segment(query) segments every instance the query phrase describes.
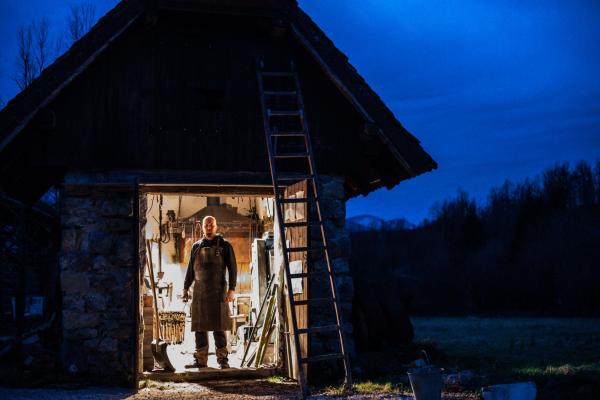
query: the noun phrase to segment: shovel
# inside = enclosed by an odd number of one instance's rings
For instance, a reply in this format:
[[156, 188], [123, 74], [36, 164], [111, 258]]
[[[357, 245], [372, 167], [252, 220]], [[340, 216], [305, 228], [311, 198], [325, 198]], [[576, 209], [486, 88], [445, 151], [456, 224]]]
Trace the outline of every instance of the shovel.
[[166, 342], [160, 338], [159, 317], [158, 310], [156, 289], [151, 258], [151, 249], [149, 241], [147, 241], [147, 247], [148, 253], [147, 262], [151, 286], [153, 293], [154, 322], [153, 327], [153, 340], [151, 346], [154, 359], [159, 368], [152, 370], [155, 372], [174, 372], [175, 370], [168, 357], [167, 350], [167, 342]]

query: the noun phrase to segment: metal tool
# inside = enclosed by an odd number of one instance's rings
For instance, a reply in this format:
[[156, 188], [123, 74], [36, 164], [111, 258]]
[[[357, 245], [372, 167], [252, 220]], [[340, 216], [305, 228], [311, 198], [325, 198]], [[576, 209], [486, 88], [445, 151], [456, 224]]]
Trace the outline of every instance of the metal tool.
[[158, 308], [156, 288], [152, 264], [152, 256], [150, 242], [147, 240], [147, 248], [148, 252], [147, 263], [151, 286], [153, 293], [154, 322], [153, 327], [153, 332], [152, 351], [155, 362], [159, 367], [153, 371], [155, 372], [174, 372], [175, 369], [169, 359], [167, 352], [168, 343], [160, 337], [159, 317]]

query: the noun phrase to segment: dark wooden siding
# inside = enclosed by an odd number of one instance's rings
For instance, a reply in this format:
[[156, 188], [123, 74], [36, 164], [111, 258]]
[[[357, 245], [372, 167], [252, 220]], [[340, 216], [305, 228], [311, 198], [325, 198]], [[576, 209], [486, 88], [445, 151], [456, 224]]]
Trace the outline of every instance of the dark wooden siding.
[[297, 63], [309, 124], [312, 133], [319, 173], [346, 175], [349, 183], [362, 184], [380, 178], [387, 170], [391, 174], [397, 173], [397, 164], [377, 139], [364, 134], [364, 121], [309, 55], [291, 37], [289, 33], [277, 36], [269, 33], [270, 24], [253, 17], [163, 13], [155, 25], [148, 25], [142, 18], [69, 86], [48, 108], [57, 121], [52, 129], [40, 130], [38, 124], [32, 124], [20, 140], [32, 143], [27, 148], [25, 165], [54, 166], [63, 170], [92, 169], [149, 169], [264, 172], [268, 170], [256, 76], [255, 57], [257, 53], [270, 59], [286, 59], [291, 52]]

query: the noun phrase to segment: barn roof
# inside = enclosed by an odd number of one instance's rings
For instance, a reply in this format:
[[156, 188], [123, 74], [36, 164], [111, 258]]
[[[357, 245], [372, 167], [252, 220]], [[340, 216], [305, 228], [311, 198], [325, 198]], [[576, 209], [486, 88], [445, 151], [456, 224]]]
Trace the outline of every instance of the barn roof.
[[285, 16], [290, 22], [292, 34], [315, 60], [330, 79], [366, 121], [368, 133], [376, 136], [391, 152], [404, 173], [392, 182], [373, 182], [370, 187], [360, 189], [364, 194], [383, 186], [391, 187], [403, 180], [437, 168], [437, 164], [422, 148], [419, 141], [404, 128], [389, 109], [349, 62], [347, 58], [301, 8], [297, 6], [296, 0], [123, 0], [101, 18], [93, 28], [43, 71], [37, 79], [25, 90], [16, 95], [0, 112], [0, 153], [16, 138], [23, 129], [39, 115], [41, 110], [54, 99], [125, 31], [137, 20], [143, 16], [150, 19], [159, 9], [192, 10], [203, 12], [233, 14], [248, 14], [262, 16]]

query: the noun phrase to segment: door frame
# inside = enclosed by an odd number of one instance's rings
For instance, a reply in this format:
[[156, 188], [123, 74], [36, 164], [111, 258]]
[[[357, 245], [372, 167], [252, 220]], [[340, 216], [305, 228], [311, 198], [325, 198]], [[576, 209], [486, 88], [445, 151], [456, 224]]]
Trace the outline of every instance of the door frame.
[[132, 383], [137, 391], [139, 384], [139, 380], [142, 375], [142, 360], [140, 352], [143, 345], [143, 330], [140, 326], [141, 318], [143, 311], [143, 300], [140, 290], [143, 274], [145, 270], [145, 257], [140, 257], [141, 252], [146, 250], [144, 246], [143, 250], [140, 243], [140, 235], [146, 224], [141, 224], [140, 215], [141, 197], [153, 194], [173, 195], [212, 196], [243, 196], [274, 197], [274, 192], [272, 184], [238, 184], [194, 183], [190, 184], [174, 183], [155, 183], [147, 182], [141, 183], [136, 180], [134, 190], [133, 209], [134, 224], [136, 228], [134, 235], [135, 245], [133, 246], [135, 250], [134, 266], [135, 270], [134, 294], [135, 320], [134, 351], [133, 376]]

